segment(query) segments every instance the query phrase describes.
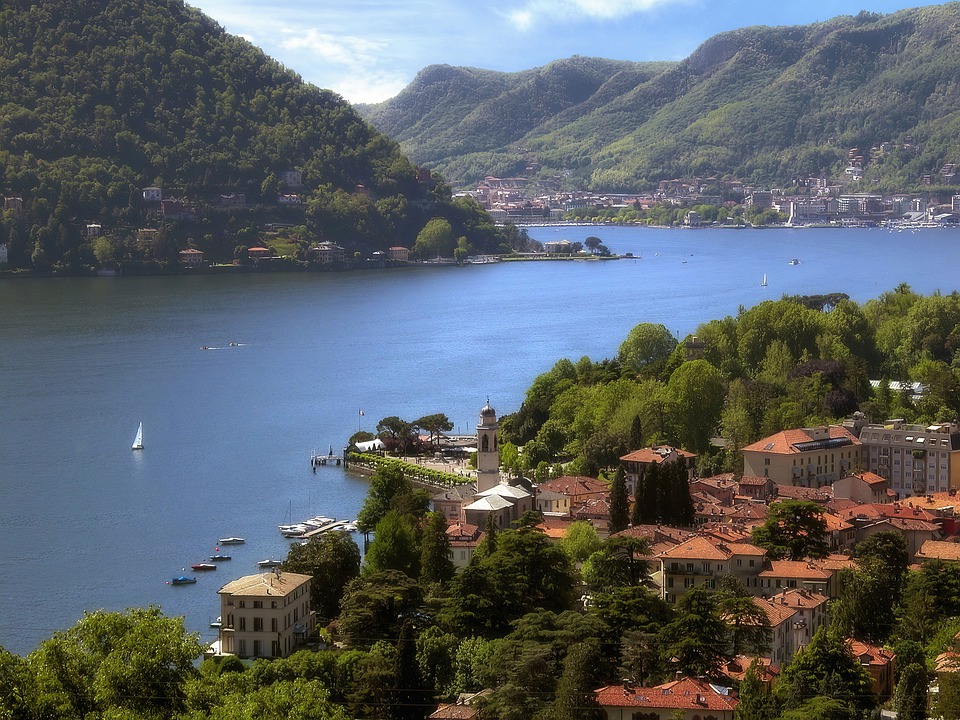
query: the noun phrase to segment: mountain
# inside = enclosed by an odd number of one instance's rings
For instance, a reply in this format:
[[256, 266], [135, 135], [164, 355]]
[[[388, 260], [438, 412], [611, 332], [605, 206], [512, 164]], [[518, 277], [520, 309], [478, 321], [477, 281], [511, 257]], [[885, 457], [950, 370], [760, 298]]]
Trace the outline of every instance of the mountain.
[[[481, 211], [453, 202], [444, 183], [425, 180], [392, 140], [374, 130], [338, 95], [309, 85], [241, 38], [229, 35], [213, 21], [180, 0], [8, 0], [0, 12], [0, 193], [23, 202], [9, 202], [0, 219], [0, 243], [8, 243], [11, 266], [79, 270], [109, 261], [168, 264], [187, 243], [214, 259], [231, 260], [238, 245], [263, 244], [265, 227], [291, 226], [286, 250], [294, 254], [316, 238], [337, 241], [351, 251], [383, 250], [393, 244], [413, 245], [418, 233], [434, 215], [448, 219], [454, 235], [465, 235], [480, 250], [495, 250], [503, 239]], [[171, 220], [143, 198], [143, 187], [155, 186], [192, 209], [186, 219]], [[147, 248], [134, 240], [138, 227], [157, 227], [159, 240]], [[105, 239], [90, 239], [87, 225], [99, 225]], [[294, 195], [296, 199], [281, 206], [278, 195]]]
[[485, 176], [523, 173], [576, 186], [613, 191], [647, 189], [662, 179], [683, 176], [731, 176], [762, 184], [789, 185], [806, 176], [842, 176], [851, 159], [862, 168], [861, 188], [906, 189], [920, 185], [925, 174], [935, 183], [943, 166], [960, 162], [960, 2], [881, 15], [867, 12], [800, 27], [749, 27], [716, 35], [679, 63], [633, 63], [574, 58], [520, 73], [494, 73], [461, 68], [429, 67], [396, 97], [378, 105], [358, 108], [376, 127], [396, 138], [412, 159], [442, 171], [453, 184], [465, 185]]

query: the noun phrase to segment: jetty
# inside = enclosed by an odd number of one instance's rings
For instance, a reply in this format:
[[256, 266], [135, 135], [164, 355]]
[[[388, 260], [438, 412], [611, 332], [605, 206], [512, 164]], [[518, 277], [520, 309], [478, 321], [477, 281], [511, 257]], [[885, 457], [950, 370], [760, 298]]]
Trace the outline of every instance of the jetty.
[[350, 525], [352, 528], [352, 522], [345, 520], [337, 520], [308, 531], [299, 536], [302, 539], [310, 539], [328, 532], [339, 530], [346, 530]]

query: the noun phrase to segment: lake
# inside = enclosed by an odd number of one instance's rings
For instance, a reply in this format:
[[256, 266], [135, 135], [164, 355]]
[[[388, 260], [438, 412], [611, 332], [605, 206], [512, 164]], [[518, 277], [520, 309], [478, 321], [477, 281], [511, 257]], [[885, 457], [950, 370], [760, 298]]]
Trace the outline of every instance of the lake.
[[[333, 467], [310, 470], [310, 453], [340, 448], [357, 428], [373, 431], [379, 419], [395, 414], [409, 421], [434, 412], [445, 412], [460, 432], [472, 432], [487, 398], [500, 414], [516, 411], [533, 379], [561, 358], [611, 358], [630, 329], [639, 322], [663, 323], [681, 338], [704, 322], [785, 294], [845, 292], [861, 303], [905, 281], [920, 293], [956, 290], [960, 251], [960, 230], [891, 233], [878, 229], [740, 230], [671, 230], [618, 227], [543, 227], [529, 230], [539, 240], [599, 238], [615, 253], [634, 253], [635, 259], [601, 262], [534, 262], [333, 273], [190, 277], [0, 280], [0, 618], [0, 646], [22, 655], [90, 610], [156, 605], [169, 614], [185, 616], [187, 627], [213, 640], [209, 624], [219, 613], [216, 591], [231, 579], [257, 571], [256, 561], [284, 556], [287, 546], [275, 526], [319, 514], [352, 519], [362, 503], [367, 482]], [[244, 536], [248, 543], [228, 549], [234, 558], [189, 586], [169, 586], [168, 580], [214, 553], [217, 537]], [[144, 426], [144, 450], [132, 453], [130, 446], [139, 422]]]

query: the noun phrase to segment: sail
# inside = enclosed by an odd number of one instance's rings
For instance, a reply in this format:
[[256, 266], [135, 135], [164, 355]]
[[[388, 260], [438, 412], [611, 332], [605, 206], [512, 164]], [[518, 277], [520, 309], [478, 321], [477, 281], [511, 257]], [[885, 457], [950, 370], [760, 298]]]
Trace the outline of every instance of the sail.
[[132, 445], [132, 449], [136, 450], [143, 449], [142, 436], [142, 421], [138, 427], [135, 439]]

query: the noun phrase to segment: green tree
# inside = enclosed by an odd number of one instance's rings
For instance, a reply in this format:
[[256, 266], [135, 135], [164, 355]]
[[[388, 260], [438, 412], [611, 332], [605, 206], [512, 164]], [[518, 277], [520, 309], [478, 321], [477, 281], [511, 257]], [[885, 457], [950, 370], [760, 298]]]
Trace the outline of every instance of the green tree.
[[696, 452], [705, 452], [709, 447], [710, 437], [718, 428], [725, 395], [725, 383], [719, 371], [706, 360], [693, 360], [682, 365], [671, 374], [667, 387], [667, 391], [674, 408], [674, 415], [678, 424], [680, 441], [682, 446]]
[[802, 560], [808, 558], [823, 558], [829, 553], [829, 546], [826, 540], [826, 525], [823, 516], [823, 509], [815, 503], [808, 501], [786, 500], [771, 504], [767, 521], [753, 530], [753, 542], [766, 550], [770, 559], [781, 559]]
[[349, 716], [342, 707], [330, 702], [328, 690], [317, 680], [297, 679], [279, 682], [243, 693], [232, 693], [225, 696], [222, 703], [213, 707], [208, 717], [215, 720], [347, 720]]
[[745, 672], [743, 680], [740, 684], [738, 695], [739, 701], [735, 713], [736, 720], [773, 720], [777, 714], [773, 697], [767, 689], [761, 679], [762, 667], [756, 657]]
[[395, 510], [390, 510], [377, 524], [374, 531], [374, 538], [364, 558], [363, 574], [372, 575], [390, 570], [400, 571], [411, 577], [419, 577], [419, 557], [416, 534], [408, 516], [402, 515]]
[[453, 429], [454, 425], [444, 413], [435, 413], [424, 416], [414, 421], [413, 425], [428, 432], [432, 442], [439, 445], [442, 432], [448, 432]]
[[721, 578], [720, 588], [717, 593], [719, 614], [727, 628], [729, 640], [728, 651], [731, 656], [737, 656], [743, 654], [762, 655], [769, 651], [772, 635], [769, 619], [765, 611], [754, 603], [752, 597], [740, 581], [735, 576], [729, 575]]
[[661, 628], [657, 635], [664, 661], [684, 675], [712, 677], [726, 657], [727, 631], [721, 618], [715, 596], [702, 586], [688, 591], [681, 596], [676, 605], [676, 619]]
[[625, 479], [625, 472], [622, 466], [618, 466], [611, 484], [609, 507], [610, 519], [608, 523], [608, 531], [611, 535], [626, 529], [629, 524], [629, 497], [627, 491]]
[[27, 663], [36, 680], [36, 704], [38, 716], [70, 718], [101, 715], [113, 709], [152, 714], [168, 719], [184, 709], [185, 683], [196, 674], [193, 662], [201, 656], [203, 647], [198, 637], [185, 631], [182, 618], [165, 618], [157, 607], [147, 609], [133, 609], [120, 613], [100, 611], [86, 614], [75, 626], [44, 641], [27, 657]]
[[915, 663], [907, 666], [901, 671], [899, 682], [897, 683], [893, 699], [893, 704], [898, 720], [924, 720], [927, 716], [927, 688], [928, 684], [927, 673], [923, 665]]
[[423, 259], [438, 257], [452, 257], [456, 244], [456, 240], [450, 222], [443, 218], [434, 218], [429, 220], [417, 236], [412, 252], [417, 257]]
[[362, 532], [370, 532], [395, 504], [396, 500], [413, 492], [412, 485], [400, 467], [379, 466], [371, 478], [370, 485], [363, 505], [357, 517], [357, 527]]
[[311, 603], [319, 618], [330, 621], [335, 618], [339, 612], [340, 601], [347, 585], [360, 574], [361, 557], [359, 548], [347, 532], [329, 532], [313, 538], [303, 544], [296, 543], [291, 545], [281, 569], [285, 571], [310, 575], [315, 579], [311, 584]]
[[426, 583], [442, 583], [447, 581], [454, 575], [454, 566], [450, 556], [450, 547], [448, 537], [446, 533], [447, 521], [443, 514], [438, 512], [433, 512], [428, 515], [423, 531], [420, 560], [421, 578]]
[[665, 326], [661, 324], [641, 323], [631, 329], [625, 340], [621, 343], [618, 354], [618, 359], [622, 365], [635, 373], [652, 375], [657, 374], [662, 366], [677, 347], [677, 341]]
[[390, 706], [390, 719], [395, 720], [421, 720], [425, 717], [430, 700], [425, 688], [418, 660], [414, 624], [411, 620], [406, 620], [401, 627], [399, 638], [397, 644], [394, 666], [395, 683]]
[[576, 521], [567, 528], [559, 543], [560, 548], [575, 562], [583, 562], [601, 547], [601, 542], [596, 530], [590, 521]]
[[341, 612], [337, 622], [337, 630], [340, 636], [349, 647], [369, 647], [379, 640], [396, 640], [403, 622], [417, 612], [422, 602], [422, 592], [416, 580], [396, 570], [387, 571], [361, 576], [350, 583], [341, 603]]
[[560, 720], [594, 720], [599, 717], [599, 709], [594, 694], [599, 662], [599, 654], [595, 645], [584, 642], [571, 646], [564, 660], [562, 674], [558, 683], [553, 708], [552, 716]]
[[780, 680], [775, 689], [776, 695], [787, 708], [796, 709], [817, 696], [826, 696], [846, 705], [856, 712], [868, 712], [877, 706], [877, 698], [872, 689], [872, 683], [869, 675], [852, 652], [841, 635], [823, 626], [814, 634], [810, 644], [797, 651], [792, 662], [782, 670]]

